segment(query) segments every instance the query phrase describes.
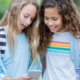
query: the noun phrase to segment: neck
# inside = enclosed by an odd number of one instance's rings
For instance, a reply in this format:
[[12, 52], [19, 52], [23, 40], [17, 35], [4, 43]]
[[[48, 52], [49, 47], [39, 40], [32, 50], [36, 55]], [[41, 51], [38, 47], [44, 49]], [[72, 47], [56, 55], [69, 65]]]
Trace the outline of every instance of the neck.
[[3, 26], [5, 31], [7, 32], [8, 28], [8, 25], [4, 25], [6, 26]]
[[[6, 26], [3, 26], [5, 31], [7, 32], [8, 30], [8, 25], [4, 25]], [[16, 33], [14, 34], [18, 34], [18, 35], [23, 33], [14, 32]]]
[[66, 28], [65, 28], [61, 31], [59, 32], [65, 32]]

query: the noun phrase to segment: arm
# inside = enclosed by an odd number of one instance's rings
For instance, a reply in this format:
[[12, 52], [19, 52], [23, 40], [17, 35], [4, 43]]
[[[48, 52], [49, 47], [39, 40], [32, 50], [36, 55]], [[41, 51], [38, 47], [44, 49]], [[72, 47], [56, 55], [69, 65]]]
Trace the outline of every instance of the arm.
[[[25, 74], [19, 77], [14, 77], [10, 78], [12, 80], [30, 80], [32, 78], [27, 76], [29, 75]], [[4, 77], [4, 80], [9, 80], [9, 79], [9, 77]]]
[[[0, 54], [0, 80], [9, 80], [9, 77], [6, 76], [8, 76], [5, 68], [2, 61], [1, 56], [1, 52]], [[28, 80], [32, 78], [30, 77], [26, 74], [23, 75], [18, 77], [12, 77], [11, 80]]]
[[[13, 78], [10, 79], [12, 80], [21, 80], [17, 77], [13, 77]], [[9, 80], [9, 77], [4, 77], [4, 80]]]
[[0, 80], [3, 80], [6, 75], [7, 77], [7, 74], [4, 66], [1, 59], [1, 52], [0, 55]]
[[44, 62], [43, 67], [44, 70], [43, 71], [43, 76], [46, 68], [46, 57], [44, 55], [44, 59], [43, 62], [44, 60], [43, 64]]
[[[7, 73], [2, 61], [1, 56], [1, 52], [0, 55], [0, 80], [9, 80], [9, 77], [7, 77]], [[13, 80], [17, 80], [19, 79], [15, 79]]]

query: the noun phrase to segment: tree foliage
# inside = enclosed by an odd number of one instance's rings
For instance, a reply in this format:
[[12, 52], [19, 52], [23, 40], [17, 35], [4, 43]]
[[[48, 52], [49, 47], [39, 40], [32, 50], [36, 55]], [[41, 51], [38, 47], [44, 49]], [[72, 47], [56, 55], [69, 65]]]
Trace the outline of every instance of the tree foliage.
[[11, 0], [0, 0], [0, 20], [2, 18], [9, 4]]
[[[0, 21], [3, 16], [8, 6], [11, 1], [12, 0], [0, 0]], [[75, 1], [80, 8], [80, 0], [74, 0], [74, 3]], [[38, 0], [39, 4], [41, 4], [42, 0]]]

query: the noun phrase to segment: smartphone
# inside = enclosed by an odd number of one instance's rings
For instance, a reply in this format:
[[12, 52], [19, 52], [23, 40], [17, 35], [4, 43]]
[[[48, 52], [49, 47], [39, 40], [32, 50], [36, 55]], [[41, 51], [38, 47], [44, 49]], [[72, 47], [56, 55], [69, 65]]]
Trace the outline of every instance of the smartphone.
[[41, 76], [42, 71], [40, 70], [30, 70], [28, 76], [31, 76], [29, 77], [39, 79], [40, 74]]

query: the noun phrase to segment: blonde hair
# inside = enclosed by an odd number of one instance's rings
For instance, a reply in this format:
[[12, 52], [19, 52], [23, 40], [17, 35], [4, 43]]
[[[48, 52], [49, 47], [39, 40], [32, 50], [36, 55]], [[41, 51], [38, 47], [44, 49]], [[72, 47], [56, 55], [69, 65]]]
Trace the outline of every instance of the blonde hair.
[[[39, 24], [39, 6], [37, 0], [12, 0], [5, 14], [0, 22], [0, 26], [4, 26], [8, 24], [7, 39], [9, 47], [9, 50], [12, 52], [11, 50], [13, 49], [13, 54], [15, 50], [14, 44], [15, 46], [15, 37], [13, 36], [17, 33], [16, 32], [20, 33], [18, 35], [22, 32], [21, 31], [19, 28], [19, 15], [21, 10], [24, 6], [28, 4], [32, 4], [36, 7], [37, 11], [36, 18], [35, 19], [29, 27], [24, 29], [23, 31], [25, 34], [27, 36], [30, 47], [32, 60], [36, 60], [36, 59], [40, 60], [40, 57], [38, 53], [37, 49], [39, 42], [38, 26]], [[12, 54], [11, 52], [10, 54]]]

